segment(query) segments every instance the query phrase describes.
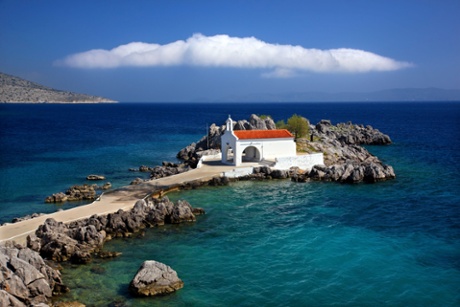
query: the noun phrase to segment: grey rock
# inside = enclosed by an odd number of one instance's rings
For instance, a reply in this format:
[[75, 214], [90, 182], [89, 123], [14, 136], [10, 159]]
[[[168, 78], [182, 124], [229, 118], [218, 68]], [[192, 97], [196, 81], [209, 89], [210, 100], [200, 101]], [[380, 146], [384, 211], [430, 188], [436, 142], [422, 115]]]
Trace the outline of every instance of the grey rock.
[[39, 254], [31, 249], [16, 245], [7, 242], [4, 246], [0, 246], [0, 289], [0, 306], [20, 306], [46, 304], [53, 294], [59, 292], [63, 289], [68, 289], [62, 283], [61, 275], [58, 271], [48, 266]]
[[50, 203], [56, 203], [68, 201], [94, 200], [97, 198], [97, 194], [95, 188], [97, 188], [97, 185], [92, 185], [85, 184], [81, 185], [75, 185], [71, 187], [64, 193], [61, 192], [53, 194], [45, 199], [45, 202]]
[[261, 118], [254, 114], [253, 113], [250, 117], [249, 122], [255, 130], [267, 130], [267, 127], [264, 120], [260, 119]]
[[172, 211], [169, 218], [169, 222], [172, 224], [176, 224], [186, 222], [192, 222], [196, 221], [195, 215], [193, 214], [191, 205], [186, 201], [184, 200], [180, 200], [175, 204], [173, 206]]
[[0, 306], [17, 307], [26, 307], [27, 305], [22, 302], [23, 301], [18, 300], [15, 296], [8, 292], [4, 290], [0, 290]]
[[273, 179], [284, 179], [289, 178], [289, 171], [287, 170], [272, 170], [271, 174], [270, 174]]
[[151, 296], [168, 294], [182, 288], [184, 284], [175, 271], [171, 267], [159, 262], [150, 260], [143, 263], [129, 285], [129, 290], [133, 295], [140, 296]]

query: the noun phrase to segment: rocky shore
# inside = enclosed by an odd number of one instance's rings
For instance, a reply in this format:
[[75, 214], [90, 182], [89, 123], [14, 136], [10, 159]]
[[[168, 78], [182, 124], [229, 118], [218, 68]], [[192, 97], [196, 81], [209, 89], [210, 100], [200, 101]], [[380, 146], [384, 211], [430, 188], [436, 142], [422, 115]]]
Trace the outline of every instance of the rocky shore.
[[105, 257], [115, 256], [102, 252], [103, 245], [107, 241], [119, 237], [130, 237], [147, 228], [155, 227], [167, 224], [176, 224], [197, 221], [195, 216], [205, 212], [199, 208], [192, 208], [190, 204], [184, 200], [173, 203], [166, 197], [159, 199], [152, 198], [148, 201], [142, 200], [137, 201], [132, 210], [128, 211], [120, 210], [111, 214], [99, 216], [95, 215], [89, 218], [65, 224], [48, 218], [37, 230], [34, 236], [27, 237], [27, 246], [47, 259], [58, 262], [69, 261], [76, 263], [87, 263], [91, 261], [93, 255]]
[[98, 216], [94, 215], [89, 218], [65, 224], [48, 218], [37, 230], [34, 235], [28, 236], [27, 241], [27, 248], [10, 241], [0, 247], [0, 269], [2, 273], [0, 277], [0, 306], [27, 306], [40, 303], [47, 304], [52, 296], [65, 292], [70, 290], [62, 282], [59, 271], [45, 264], [45, 259], [54, 263], [68, 261], [78, 264], [90, 263], [93, 257], [106, 258], [116, 257], [120, 254], [116, 252], [107, 252], [103, 250], [104, 243], [114, 238], [135, 236], [143, 234], [144, 229], [169, 224], [176, 224], [196, 221], [196, 215], [204, 214], [204, 210], [200, 208], [193, 208], [188, 202], [181, 200], [173, 203], [166, 197], [160, 199], [138, 200], [131, 211], [120, 210], [111, 214]]
[[[288, 171], [271, 170], [270, 168], [254, 169], [254, 174], [239, 179], [253, 179], [290, 178], [297, 182], [303, 182], [311, 180], [332, 181], [344, 183], [353, 183], [366, 182], [370, 183], [392, 179], [396, 177], [394, 170], [391, 166], [385, 164], [360, 145], [387, 145], [392, 143], [389, 136], [370, 126], [357, 125], [350, 122], [334, 125], [328, 120], [323, 120], [315, 125], [310, 125], [310, 135], [305, 138], [297, 139], [297, 151], [305, 153], [323, 153], [325, 165], [316, 165], [310, 170], [302, 170], [294, 168]], [[179, 151], [177, 158], [183, 160], [185, 164], [193, 168], [197, 165], [199, 160], [203, 155], [220, 152], [220, 138], [225, 130], [225, 126], [218, 126], [214, 124], [210, 126], [208, 135], [193, 143]], [[274, 122], [270, 117], [263, 119], [253, 114], [248, 120], [240, 120], [235, 123], [234, 130], [277, 129]]]

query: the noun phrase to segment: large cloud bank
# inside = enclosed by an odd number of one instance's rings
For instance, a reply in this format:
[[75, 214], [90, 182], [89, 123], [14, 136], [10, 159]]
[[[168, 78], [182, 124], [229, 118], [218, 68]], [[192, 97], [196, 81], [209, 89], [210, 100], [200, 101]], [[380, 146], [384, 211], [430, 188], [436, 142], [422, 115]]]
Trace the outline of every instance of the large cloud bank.
[[129, 67], [178, 66], [182, 65], [206, 67], [222, 67], [266, 69], [270, 70], [262, 75], [269, 77], [290, 77], [301, 71], [360, 73], [375, 71], [389, 71], [396, 70], [411, 66], [410, 63], [398, 61], [369, 52], [361, 50], [344, 48], [327, 50], [309, 49], [300, 46], [271, 44], [252, 37], [241, 38], [224, 35], [207, 36], [200, 34], [196, 34], [186, 40], [180, 40], [164, 45], [135, 42], [119, 46], [110, 50], [96, 49], [70, 55], [63, 59], [55, 62], [59, 65], [80, 68], [106, 68]]

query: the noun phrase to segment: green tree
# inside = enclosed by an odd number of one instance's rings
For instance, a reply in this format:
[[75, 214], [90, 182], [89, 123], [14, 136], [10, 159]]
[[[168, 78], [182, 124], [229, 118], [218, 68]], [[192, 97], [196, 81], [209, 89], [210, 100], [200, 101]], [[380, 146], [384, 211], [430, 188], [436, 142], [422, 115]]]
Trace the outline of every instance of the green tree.
[[290, 132], [294, 134], [296, 140], [303, 137], [307, 136], [309, 133], [309, 123], [308, 119], [305, 118], [296, 114], [295, 114], [289, 118], [287, 122], [287, 128]]
[[283, 121], [285, 120], [280, 120], [275, 123], [277, 129], [287, 129], [287, 126], [285, 122]]

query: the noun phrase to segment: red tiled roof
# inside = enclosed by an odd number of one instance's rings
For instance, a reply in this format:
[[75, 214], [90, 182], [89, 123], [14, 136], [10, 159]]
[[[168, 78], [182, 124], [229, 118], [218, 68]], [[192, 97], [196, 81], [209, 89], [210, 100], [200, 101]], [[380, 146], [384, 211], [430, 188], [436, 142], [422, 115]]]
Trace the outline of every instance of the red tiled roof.
[[235, 135], [238, 139], [262, 139], [283, 138], [293, 138], [293, 136], [288, 130], [284, 129], [280, 129], [278, 130], [235, 130], [233, 131]]

